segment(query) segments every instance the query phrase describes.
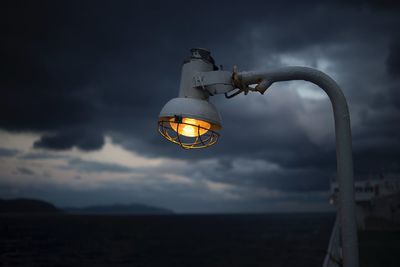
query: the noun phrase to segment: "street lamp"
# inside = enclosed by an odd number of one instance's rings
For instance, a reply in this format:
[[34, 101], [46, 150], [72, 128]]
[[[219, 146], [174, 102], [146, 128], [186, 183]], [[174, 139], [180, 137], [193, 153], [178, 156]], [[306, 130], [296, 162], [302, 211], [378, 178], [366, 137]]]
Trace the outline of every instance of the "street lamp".
[[[219, 70], [207, 49], [191, 49], [191, 57], [183, 63], [180, 86], [178, 98], [172, 99], [164, 106], [159, 115], [158, 127], [160, 134], [170, 141], [179, 145], [183, 148], [187, 149], [208, 147], [216, 143], [219, 137], [218, 130], [222, 128], [220, 116], [214, 105], [208, 101], [210, 96], [223, 93], [227, 98], [231, 98], [243, 92], [246, 94], [250, 91], [260, 92], [262, 94], [275, 82], [297, 80], [303, 80], [311, 82], [317, 85], [326, 92], [332, 104], [335, 124], [337, 171], [337, 180], [339, 188], [338, 203], [338, 212], [340, 219], [340, 225], [344, 267], [358, 267], [358, 246], [354, 196], [352, 151], [350, 121], [350, 117], [346, 100], [340, 88], [336, 82], [323, 72], [308, 67], [285, 67], [274, 70], [259, 72], [238, 72], [236, 68], [232, 72]], [[249, 85], [256, 85], [254, 88]]]

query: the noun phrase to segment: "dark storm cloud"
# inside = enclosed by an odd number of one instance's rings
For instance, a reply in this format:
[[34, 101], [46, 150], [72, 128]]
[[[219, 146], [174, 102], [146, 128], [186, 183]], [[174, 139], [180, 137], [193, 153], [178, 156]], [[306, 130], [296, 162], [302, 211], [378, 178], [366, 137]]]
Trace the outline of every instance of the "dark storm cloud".
[[[74, 128], [83, 126], [90, 127], [92, 123], [98, 126], [99, 134], [115, 129], [140, 131], [128, 121], [142, 122], [140, 118], [156, 117], [160, 107], [172, 94], [176, 94], [179, 76], [180, 64], [187, 55], [188, 47], [198, 44], [213, 46], [220, 50], [233, 49], [224, 47], [225, 40], [234, 44], [238, 42], [236, 32], [242, 27], [240, 22], [237, 30], [229, 26], [232, 22], [218, 19], [218, 15], [228, 12], [230, 16], [241, 15], [243, 22], [254, 21], [263, 13], [257, 10], [251, 14], [243, 14], [239, 5], [234, 5], [227, 9], [226, 3], [214, 4], [207, 11], [207, 19], [200, 19], [204, 15], [201, 9], [196, 11], [186, 5], [153, 3], [149, 2], [136, 4], [129, 1], [112, 4], [106, 2], [54, 3], [50, 1], [39, 4], [26, 4], [23, 9], [18, 3], [3, 10], [2, 19], [5, 26], [5, 34], [1, 52], [3, 60], [1, 76], [1, 87], [4, 93], [1, 104], [1, 126], [7, 129], [50, 130], [63, 132], [70, 127]], [[43, 142], [45, 147], [63, 148], [60, 142]], [[70, 148], [69, 143], [64, 148]]]
[[63, 155], [57, 155], [52, 153], [42, 152], [28, 152], [18, 157], [19, 159], [28, 160], [39, 160], [58, 159], [64, 159], [68, 158], [67, 156]]
[[0, 157], [12, 157], [16, 156], [19, 152], [18, 150], [14, 149], [0, 148]]
[[[271, 162], [259, 160], [255, 165], [252, 159], [246, 161], [226, 159], [219, 160], [217, 167], [201, 168], [201, 165], [198, 171], [201, 175], [213, 181], [237, 186], [240, 188], [266, 188], [283, 192], [316, 192], [329, 190], [329, 181], [335, 178], [335, 171], [317, 166], [310, 166], [310, 164], [299, 164], [295, 166], [286, 167], [282, 167], [275, 165]], [[228, 160], [231, 164], [226, 164]], [[243, 172], [243, 168], [248, 169]]]
[[361, 7], [369, 7], [381, 9], [389, 9], [398, 8], [400, 7], [400, 3], [396, 1], [388, 0], [343, 0], [342, 2], [347, 5], [355, 5]]
[[60, 168], [64, 169], [71, 170], [76, 170], [82, 172], [94, 172], [99, 173], [103, 172], [124, 173], [133, 173], [134, 169], [121, 165], [110, 163], [103, 163], [94, 161], [90, 161], [78, 159], [70, 159], [67, 166], [63, 166]]
[[[317, 66], [318, 55], [323, 55], [338, 66], [338, 78], [348, 97], [352, 114], [359, 116], [358, 125], [353, 125], [356, 172], [363, 175], [372, 172], [398, 172], [399, 145], [392, 137], [398, 134], [399, 84], [388, 82], [388, 77], [395, 78], [399, 75], [399, 38], [394, 35], [400, 25], [398, 6], [385, 1], [316, 1], [270, 2], [262, 1], [246, 2], [247, 11], [243, 11], [243, 3], [219, 1], [214, 3], [202, 2], [201, 8], [179, 2], [166, 3], [122, 1], [115, 3], [103, 1], [49, 2], [14, 4], [0, 11], [0, 20], [4, 28], [0, 50], [0, 86], [2, 93], [0, 100], [0, 128], [8, 130], [21, 130], [38, 132], [42, 136], [33, 145], [37, 148], [60, 150], [78, 148], [85, 151], [99, 149], [104, 145], [104, 135], [110, 135], [115, 143], [149, 157], [163, 156], [191, 159], [222, 158], [219, 169], [206, 175], [221, 182], [232, 168], [231, 163], [237, 157], [267, 160], [279, 166], [281, 171], [255, 173], [245, 178], [231, 172], [229, 183], [241, 185], [245, 179], [253, 186], [262, 186], [286, 191], [325, 190], [335, 168], [335, 149], [333, 135], [326, 136], [327, 142], [318, 143], [299, 121], [299, 113], [307, 113], [303, 99], [293, 92], [280, 95], [268, 91], [263, 100], [241, 96], [228, 102], [218, 96], [215, 100], [225, 120], [220, 143], [209, 150], [187, 152], [167, 143], [156, 133], [156, 120], [162, 105], [177, 94], [181, 64], [191, 47], [202, 46], [210, 48], [218, 64], [225, 64], [227, 70], [237, 63], [241, 70], [257, 67], [263, 57], [268, 60], [264, 68], [270, 68], [279, 63], [279, 56], [295, 54], [308, 60], [309, 66]], [[130, 172], [117, 166], [96, 166], [89, 162], [70, 162], [71, 166], [83, 171], [113, 170], [117, 172]], [[321, 128], [333, 126], [329, 104], [326, 100], [317, 112], [327, 114]], [[283, 85], [271, 88], [270, 91], [285, 90]], [[307, 114], [309, 121], [316, 120], [315, 114]], [[378, 77], [372, 75], [379, 69], [385, 69]], [[251, 107], [258, 101], [263, 102], [256, 108]], [[376, 60], [383, 56], [383, 66]]]
[[21, 174], [26, 175], [34, 175], [35, 173], [34, 171], [28, 168], [22, 167], [17, 167], [17, 171]]
[[53, 134], [43, 134], [39, 140], [35, 141], [34, 146], [36, 148], [45, 148], [59, 150], [63, 150], [70, 149], [76, 147], [82, 150], [87, 151], [99, 149], [104, 145], [104, 137], [101, 133], [93, 131], [89, 131], [85, 129], [78, 129], [80, 128], [71, 130], [69, 129]]
[[400, 35], [395, 38], [392, 39], [389, 49], [389, 53], [387, 59], [387, 64], [388, 72], [394, 77], [392, 78], [400, 79]]

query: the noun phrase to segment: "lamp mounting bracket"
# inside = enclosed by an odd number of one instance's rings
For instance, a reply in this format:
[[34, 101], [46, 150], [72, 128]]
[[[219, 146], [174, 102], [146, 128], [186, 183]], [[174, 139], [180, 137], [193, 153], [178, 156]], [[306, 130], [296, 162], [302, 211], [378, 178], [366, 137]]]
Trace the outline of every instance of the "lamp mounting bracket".
[[[242, 73], [238, 72], [237, 67], [234, 65], [233, 72], [218, 70], [215, 71], [197, 72], [193, 75], [192, 80], [192, 87], [200, 88], [207, 92], [211, 95], [221, 94], [225, 94], [225, 98], [232, 98], [243, 92], [246, 96], [250, 91], [262, 93], [263, 95], [269, 86], [270, 87], [273, 82], [264, 78], [265, 79], [261, 79], [257, 82], [255, 87], [251, 87], [249, 83], [242, 79]], [[236, 91], [228, 95], [228, 93], [236, 89]]]
[[201, 88], [206, 91], [212, 95], [218, 94], [222, 94], [233, 90], [234, 88], [232, 77], [232, 72], [227, 71], [223, 71], [217, 70], [218, 71], [199, 72], [195, 73], [192, 79], [192, 83], [193, 87]]

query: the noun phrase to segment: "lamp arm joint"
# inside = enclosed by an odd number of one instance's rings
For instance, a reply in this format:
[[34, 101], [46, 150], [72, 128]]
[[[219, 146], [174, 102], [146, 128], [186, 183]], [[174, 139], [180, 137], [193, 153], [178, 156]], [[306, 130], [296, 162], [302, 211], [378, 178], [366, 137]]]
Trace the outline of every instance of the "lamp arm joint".
[[[238, 67], [234, 66], [232, 78], [234, 86], [240, 90], [236, 93], [238, 94], [242, 92], [244, 92], [246, 96], [247, 95], [249, 91], [255, 92], [259, 92], [260, 94], [264, 94], [267, 89], [271, 86], [274, 81], [266, 76], [264, 77], [259, 77], [254, 81], [250, 82], [245, 79], [243, 79], [243, 75], [245, 72], [242, 73], [238, 72], [237, 68]], [[252, 86], [250, 86], [255, 84], [257, 86], [253, 87]]]

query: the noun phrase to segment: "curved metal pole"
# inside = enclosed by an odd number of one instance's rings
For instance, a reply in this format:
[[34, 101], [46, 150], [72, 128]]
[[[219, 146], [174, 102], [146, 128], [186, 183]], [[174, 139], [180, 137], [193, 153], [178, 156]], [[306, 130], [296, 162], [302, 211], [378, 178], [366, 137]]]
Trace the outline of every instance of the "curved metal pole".
[[302, 80], [308, 81], [317, 85], [327, 93], [332, 104], [334, 114], [336, 143], [337, 173], [337, 180], [339, 188], [338, 211], [340, 219], [343, 254], [343, 267], [359, 267], [357, 228], [355, 214], [354, 187], [353, 174], [352, 145], [351, 138], [350, 117], [346, 99], [341, 89], [335, 81], [323, 72], [311, 68], [303, 67], [285, 67], [276, 70], [261, 72], [243, 72], [237, 73], [235, 78], [242, 84], [259, 84], [265, 91], [272, 83], [281, 81]]

